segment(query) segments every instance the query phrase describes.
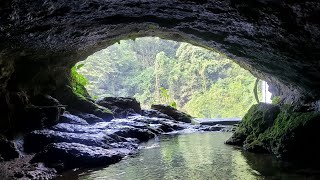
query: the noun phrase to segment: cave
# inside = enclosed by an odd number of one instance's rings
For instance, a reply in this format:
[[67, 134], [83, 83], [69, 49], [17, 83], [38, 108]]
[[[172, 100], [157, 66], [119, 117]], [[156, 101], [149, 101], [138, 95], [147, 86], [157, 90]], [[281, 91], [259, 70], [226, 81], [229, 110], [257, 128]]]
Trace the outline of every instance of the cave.
[[[88, 96], [86, 92], [91, 96], [90, 98], [98, 101], [106, 97], [132, 97], [139, 101], [142, 109], [149, 109], [154, 104], [167, 104], [196, 118], [232, 118], [241, 119], [251, 106], [257, 102], [254, 96], [253, 89], [257, 84], [258, 98], [263, 99], [263, 93], [268, 90], [262, 91], [262, 83], [255, 84], [257, 79], [223, 54], [184, 42], [179, 42], [158, 38], [160, 37], [143, 37], [132, 40], [122, 40], [108, 47], [89, 56], [83, 61], [78, 62], [72, 69], [71, 74], [73, 87], [76, 93]], [[263, 100], [266, 101], [267, 97]]]
[[[95, 52], [103, 49], [121, 40], [147, 36], [155, 36], [181, 42], [186, 42], [212, 50], [216, 50], [231, 58], [243, 68], [249, 71], [256, 77], [267, 82], [273, 95], [278, 97], [281, 108], [288, 108], [295, 113], [295, 117], [299, 117], [303, 113], [303, 118], [290, 118], [299, 122], [306, 118], [314, 120], [305, 127], [310, 133], [304, 134], [305, 129], [298, 131], [299, 139], [283, 145], [285, 149], [295, 145], [310, 145], [303, 149], [303, 153], [316, 155], [315, 146], [309, 144], [317, 140], [309, 140], [305, 143], [299, 143], [301, 139], [316, 138], [315, 130], [319, 120], [320, 100], [320, 23], [318, 19], [320, 14], [320, 3], [316, 1], [302, 1], [240, 0], [217, 1], [203, 0], [199, 1], [187, 0], [141, 1], [136, 0], [114, 1], [65, 1], [61, 0], [51, 1], [12, 1], [6, 0], [0, 4], [0, 110], [0, 132], [10, 139], [19, 132], [27, 133], [32, 130], [52, 126], [57, 121], [64, 110], [69, 108], [79, 111], [92, 114], [108, 121], [113, 117], [107, 109], [96, 104], [90, 99], [77, 96], [70, 87], [70, 71], [73, 66]], [[261, 107], [271, 113], [269, 120], [274, 114], [287, 115], [278, 109], [267, 105], [252, 108], [248, 113], [247, 119], [251, 119], [250, 115], [260, 113]], [[250, 135], [251, 146], [246, 148], [265, 151]], [[242, 145], [245, 137], [248, 142], [250, 138], [242, 134], [234, 138], [242, 140], [233, 144]], [[294, 152], [287, 154], [289, 158], [297, 154]], [[115, 156], [110, 159], [115, 162], [120, 158]], [[49, 118], [42, 117], [48, 114], [55, 117]]]

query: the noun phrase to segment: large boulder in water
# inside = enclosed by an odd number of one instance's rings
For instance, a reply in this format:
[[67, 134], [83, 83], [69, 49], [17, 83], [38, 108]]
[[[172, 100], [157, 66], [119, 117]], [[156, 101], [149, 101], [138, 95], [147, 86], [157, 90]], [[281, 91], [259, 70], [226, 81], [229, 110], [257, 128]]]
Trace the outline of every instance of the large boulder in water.
[[66, 142], [69, 143], [77, 143], [89, 146], [94, 146], [101, 147], [107, 149], [121, 146], [130, 149], [135, 146], [136, 142], [133, 142], [129, 139], [135, 139], [139, 141], [145, 141], [150, 139], [154, 137], [155, 135], [149, 128], [148, 126], [141, 123], [136, 122], [136, 124], [139, 128], [131, 126], [117, 122], [103, 122], [93, 125], [86, 125], [63, 123], [58, 124], [54, 126], [49, 129], [37, 130], [31, 132], [25, 136], [24, 148], [26, 152], [38, 152], [40, 151], [49, 144], [54, 143]]
[[68, 143], [64, 142], [62, 143], [54, 143], [49, 145], [41, 152], [36, 155], [32, 160], [32, 162], [44, 162], [47, 166], [56, 168], [58, 170], [63, 170], [84, 167], [90, 167], [90, 168], [94, 167], [105, 166], [116, 163], [122, 159], [125, 155], [129, 154], [129, 151], [125, 149], [115, 149], [109, 150], [99, 147], [91, 146], [87, 146], [82, 144], [74, 143]]
[[149, 117], [153, 118], [151, 117], [162, 118], [167, 119], [174, 120], [173, 118], [163, 113], [162, 113], [159, 111], [153, 109], [150, 109], [146, 110], [142, 110], [142, 114], [140, 115], [144, 116]]
[[241, 146], [243, 145], [247, 146], [247, 144], [253, 141], [257, 138], [257, 136], [265, 131], [274, 124], [275, 118], [276, 120], [278, 113], [279, 115], [280, 110], [279, 106], [268, 104], [262, 103], [258, 103], [260, 104], [253, 105], [246, 114], [242, 120], [239, 126], [236, 130], [234, 134], [226, 141], [226, 144], [233, 145], [237, 145]]
[[8, 140], [4, 137], [0, 135], [0, 161], [3, 160], [10, 160], [16, 158], [18, 158], [19, 157], [19, 153], [13, 142], [12, 142]]
[[318, 154], [318, 148], [320, 144], [317, 140], [319, 136], [318, 129], [320, 125], [320, 112], [314, 111], [295, 111], [295, 107], [288, 105], [284, 105], [280, 107], [273, 105], [262, 103], [253, 105], [247, 113], [231, 138], [225, 143], [235, 145], [241, 145], [246, 150], [253, 152], [272, 153], [283, 159], [303, 162], [307, 162], [311, 165], [317, 165], [320, 160], [320, 156]]
[[83, 133], [75, 132], [63, 132], [51, 130], [37, 130], [30, 133], [25, 137], [25, 141], [24, 146], [26, 152], [38, 152], [43, 149], [43, 148], [49, 144], [54, 143], [64, 142], [73, 143], [78, 143], [90, 146], [96, 146], [105, 148], [109, 148], [112, 147], [108, 144], [116, 142], [114, 139], [107, 136], [102, 132], [100, 131], [94, 133], [92, 132], [81, 132]]
[[99, 105], [105, 107], [109, 109], [113, 112], [114, 116], [120, 118], [126, 117], [130, 115], [139, 114], [141, 114], [141, 109], [140, 104], [135, 98], [123, 97], [106, 97], [96, 102]]
[[174, 120], [189, 123], [191, 123], [192, 116], [189, 115], [170, 106], [166, 105], [152, 105], [151, 108], [169, 116], [173, 118]]

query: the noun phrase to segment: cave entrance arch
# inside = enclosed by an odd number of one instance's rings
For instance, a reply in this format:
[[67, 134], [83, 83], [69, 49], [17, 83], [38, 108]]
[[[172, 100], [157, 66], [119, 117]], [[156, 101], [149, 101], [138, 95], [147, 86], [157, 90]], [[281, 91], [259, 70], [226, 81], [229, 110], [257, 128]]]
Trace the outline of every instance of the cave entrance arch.
[[[1, 74], [0, 89], [1, 109], [8, 109], [8, 104], [5, 100], [9, 94], [17, 94], [23, 92], [29, 96], [41, 93], [50, 94], [67, 105], [68, 91], [64, 89], [68, 82], [69, 71], [76, 62], [83, 60], [89, 55], [110, 45], [119, 40], [134, 37], [154, 35], [168, 39], [187, 42], [209, 48], [213, 48], [225, 53], [242, 67], [248, 70], [257, 77], [272, 83], [273, 91], [288, 103], [304, 104], [310, 102], [316, 102], [320, 96], [319, 88], [320, 84], [319, 67], [320, 49], [318, 16], [319, 12], [319, 2], [304, 2], [292, 1], [288, 2], [260, 1], [174, 1], [171, 0], [139, 2], [135, 0], [126, 1], [113, 1], [109, 3], [102, 1], [81, 1], [77, 2], [47, 1], [25, 1], [17, 3], [9, 1], [0, 5], [1, 19], [0, 38], [0, 66]], [[3, 114], [0, 119], [7, 119], [8, 114]]]
[[[242, 118], [244, 114], [255, 102], [253, 94], [255, 79], [251, 74], [237, 65], [230, 59], [223, 54], [187, 43], [162, 39], [158, 37], [142, 37], [131, 40], [122, 40], [112, 45], [89, 56], [86, 60], [79, 62], [72, 68], [73, 84], [74, 91], [87, 97], [88, 95], [82, 85], [84, 85], [92, 98], [100, 100], [104, 97], [135, 97], [141, 104], [142, 108], [146, 109], [150, 108], [152, 104], [164, 104], [171, 105], [190, 114], [194, 117], [209, 118]], [[79, 83], [74, 81], [79, 79]], [[263, 97], [260, 93], [258, 97]], [[261, 92], [260, 86], [258, 91]]]

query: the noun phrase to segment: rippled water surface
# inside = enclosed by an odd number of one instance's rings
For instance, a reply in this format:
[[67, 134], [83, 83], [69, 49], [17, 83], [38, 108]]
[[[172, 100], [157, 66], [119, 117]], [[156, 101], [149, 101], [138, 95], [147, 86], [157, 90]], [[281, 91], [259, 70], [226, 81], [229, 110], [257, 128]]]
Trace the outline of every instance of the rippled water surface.
[[244, 152], [231, 146], [225, 145], [224, 141], [230, 137], [232, 133], [213, 132], [208, 133], [198, 133], [178, 135], [163, 136], [157, 140], [153, 140], [143, 144], [139, 154], [134, 157], [130, 157], [106, 168], [98, 170], [83, 172], [75, 177], [84, 180], [98, 179], [115, 180], [176, 180], [180, 179], [185, 180], [216, 180], [233, 179], [237, 180], [248, 179], [319, 179], [320, 177], [316, 172], [304, 169], [300, 169], [277, 161], [271, 156], [265, 155], [260, 155]]

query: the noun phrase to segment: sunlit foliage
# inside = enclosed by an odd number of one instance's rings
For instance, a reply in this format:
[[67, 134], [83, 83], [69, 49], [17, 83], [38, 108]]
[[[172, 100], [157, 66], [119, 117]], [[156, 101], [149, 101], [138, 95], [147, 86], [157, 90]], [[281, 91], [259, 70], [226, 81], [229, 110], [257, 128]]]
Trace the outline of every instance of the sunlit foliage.
[[160, 103], [170, 104], [196, 117], [242, 117], [252, 104], [255, 103], [253, 92], [255, 78], [247, 71], [243, 69], [222, 54], [189, 44], [165, 40], [159, 38], [147, 37], [134, 40], [124, 40], [92, 55], [82, 62], [85, 65], [77, 71], [85, 76], [89, 81], [86, 87], [91, 96], [99, 98], [106, 96], [124, 96], [135, 97], [141, 103], [144, 108], [148, 108], [151, 104]]

